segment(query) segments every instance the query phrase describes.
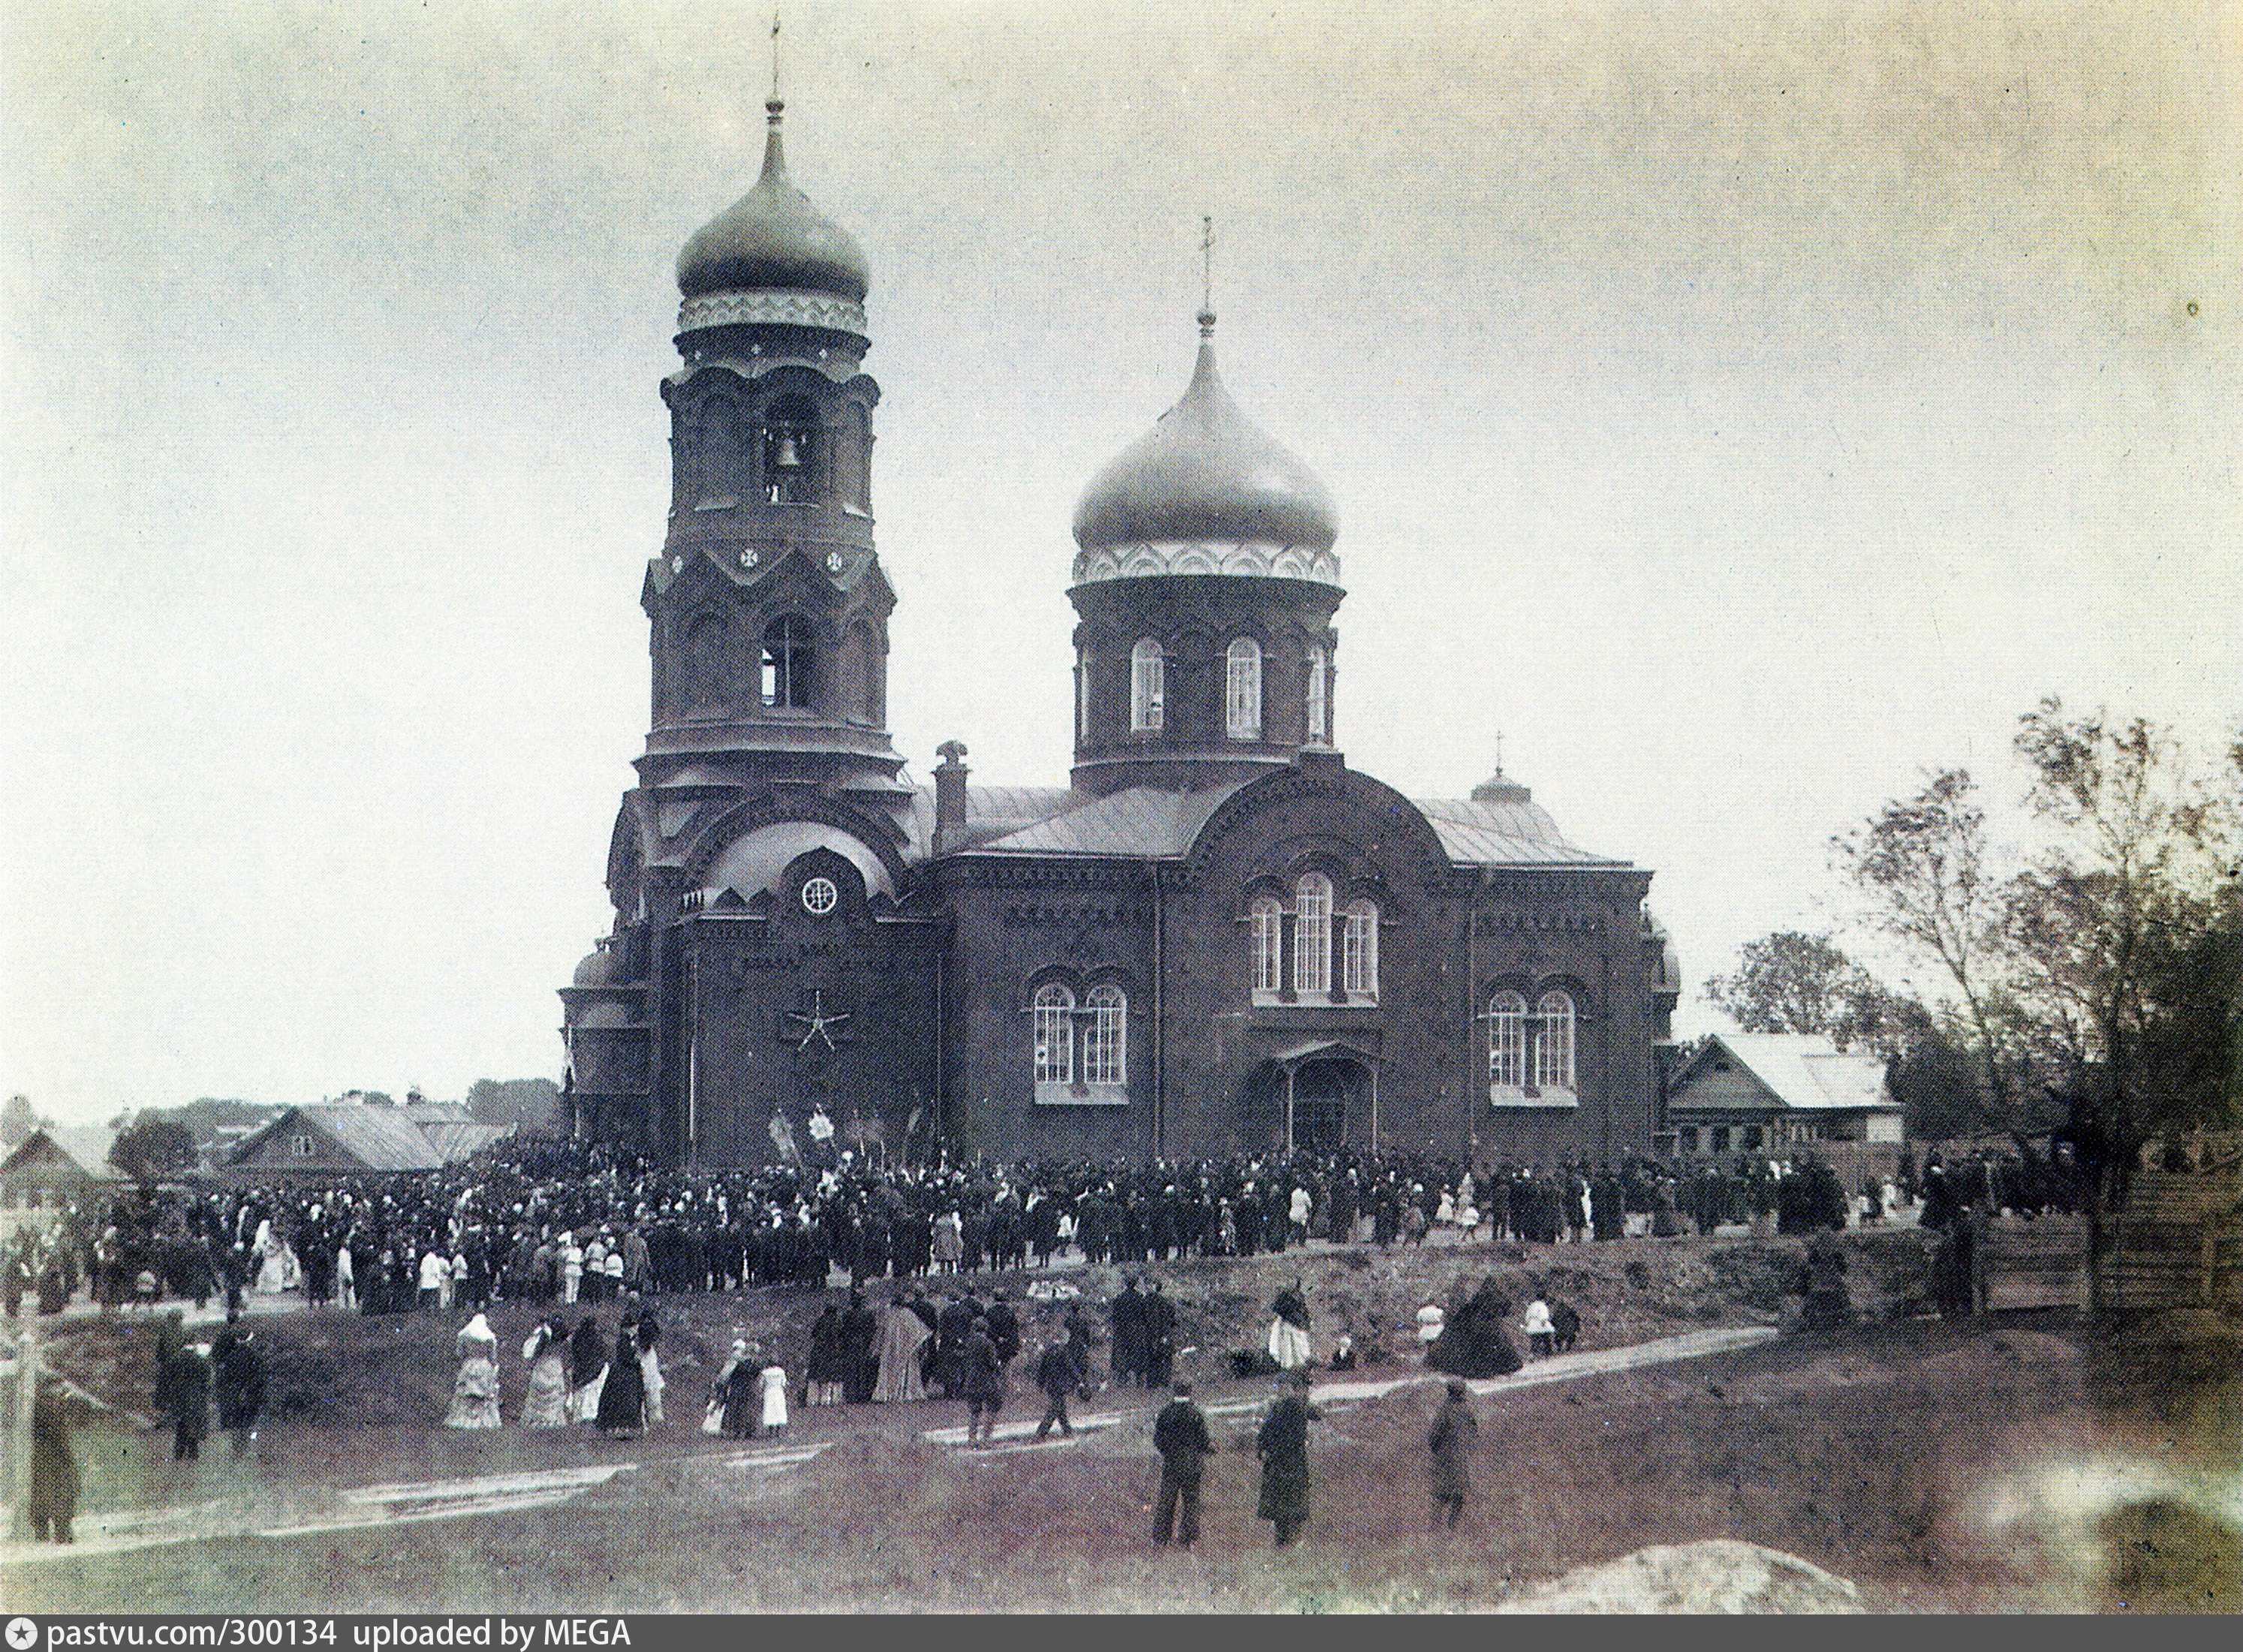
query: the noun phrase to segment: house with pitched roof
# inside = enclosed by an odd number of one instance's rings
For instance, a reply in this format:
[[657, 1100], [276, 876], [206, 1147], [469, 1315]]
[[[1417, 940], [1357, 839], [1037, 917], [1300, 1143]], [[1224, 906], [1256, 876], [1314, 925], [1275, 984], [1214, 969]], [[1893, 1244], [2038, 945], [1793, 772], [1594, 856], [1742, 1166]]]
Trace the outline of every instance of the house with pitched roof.
[[1901, 1142], [1903, 1138], [1903, 1108], [1889, 1086], [1885, 1060], [1872, 1054], [1841, 1051], [1829, 1038], [1818, 1035], [1716, 1033], [1674, 1074], [1667, 1096], [1667, 1124], [1682, 1153], [1723, 1153], [1815, 1142]]

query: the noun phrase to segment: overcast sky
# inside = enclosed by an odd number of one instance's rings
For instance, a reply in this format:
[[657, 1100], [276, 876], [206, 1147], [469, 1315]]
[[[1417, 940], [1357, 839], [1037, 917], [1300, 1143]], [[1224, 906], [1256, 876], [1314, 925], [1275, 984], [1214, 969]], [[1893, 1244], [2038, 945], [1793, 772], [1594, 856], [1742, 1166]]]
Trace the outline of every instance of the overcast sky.
[[[1826, 843], [1941, 764], [1967, 763], [2006, 799], [2015, 719], [2044, 694], [2168, 722], [2204, 754], [2243, 715], [2242, 9], [2234, 4], [788, 4], [782, 66], [793, 178], [870, 257], [879, 554], [899, 595], [888, 673], [893, 740], [920, 779], [957, 737], [979, 782], [1063, 783], [1070, 760], [1069, 520], [1087, 480], [1182, 393], [1194, 352], [1200, 214], [1215, 216], [1219, 354], [1236, 400], [1327, 480], [1341, 515], [1336, 741], [1353, 764], [1418, 797], [1462, 795], [1503, 761], [1580, 844], [1643, 864], [1684, 959], [1683, 1031], [1715, 1024], [1696, 989], [1756, 934], [1830, 923]], [[604, 854], [649, 714], [642, 570], [663, 534], [677, 248], [754, 181], [771, 66], [767, 10], [706, 4], [1, 3], [5, 216], [0, 1085], [69, 1122], [212, 1095], [297, 1103], [360, 1086], [456, 1098], [476, 1078], [561, 1074], [557, 988], [608, 924]]]

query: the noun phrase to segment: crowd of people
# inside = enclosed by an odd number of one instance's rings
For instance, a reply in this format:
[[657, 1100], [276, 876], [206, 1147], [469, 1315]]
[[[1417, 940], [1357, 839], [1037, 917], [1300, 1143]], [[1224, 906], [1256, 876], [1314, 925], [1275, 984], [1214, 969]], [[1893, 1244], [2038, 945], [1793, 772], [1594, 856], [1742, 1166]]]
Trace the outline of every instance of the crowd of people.
[[[27, 1296], [54, 1312], [83, 1284], [104, 1305], [300, 1292], [308, 1301], [376, 1315], [421, 1307], [469, 1313], [500, 1299], [569, 1306], [663, 1293], [825, 1282], [838, 1269], [856, 1285], [1039, 1266], [1063, 1254], [1123, 1266], [1189, 1257], [1254, 1256], [1322, 1240], [1381, 1246], [1415, 1244], [1445, 1228], [1462, 1237], [1546, 1244], [1674, 1233], [1773, 1214], [1788, 1232], [1846, 1223], [1849, 1199], [1829, 1165], [1810, 1152], [1690, 1165], [1630, 1154], [1608, 1162], [1471, 1167], [1435, 1155], [1353, 1153], [1267, 1155], [1136, 1165], [1075, 1162], [879, 1164], [841, 1154], [831, 1165], [720, 1171], [661, 1169], [627, 1150], [575, 1142], [508, 1142], [464, 1165], [420, 1175], [306, 1185], [134, 1187], [98, 1211], [64, 1211], [46, 1232], [19, 1232], [1, 1279], [11, 1314]], [[2021, 1164], [1980, 1156], [1967, 1168], [1999, 1184], [1983, 1195], [2029, 1208], [2063, 1199], [2066, 1184], [2029, 1150]], [[1918, 1193], [1914, 1169], [1904, 1162], [1898, 1189], [1874, 1188], [1874, 1219]]]

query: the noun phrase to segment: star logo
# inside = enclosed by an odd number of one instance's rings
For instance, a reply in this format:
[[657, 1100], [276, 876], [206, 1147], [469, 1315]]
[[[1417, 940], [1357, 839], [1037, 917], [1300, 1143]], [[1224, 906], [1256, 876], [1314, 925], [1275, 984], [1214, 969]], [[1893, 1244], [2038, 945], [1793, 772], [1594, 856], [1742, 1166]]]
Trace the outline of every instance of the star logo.
[[822, 1041], [828, 1051], [838, 1051], [838, 1045], [833, 1036], [833, 1031], [852, 1018], [848, 1012], [828, 1012], [824, 1010], [821, 991], [814, 990], [811, 1011], [787, 1011], [786, 1019], [796, 1024], [800, 1035], [797, 1048], [798, 1052], [806, 1053], [813, 1041]]
[[38, 1631], [36, 1622], [28, 1617], [17, 1616], [10, 1620], [5, 1628], [6, 1644], [14, 1652], [27, 1652], [37, 1643]]

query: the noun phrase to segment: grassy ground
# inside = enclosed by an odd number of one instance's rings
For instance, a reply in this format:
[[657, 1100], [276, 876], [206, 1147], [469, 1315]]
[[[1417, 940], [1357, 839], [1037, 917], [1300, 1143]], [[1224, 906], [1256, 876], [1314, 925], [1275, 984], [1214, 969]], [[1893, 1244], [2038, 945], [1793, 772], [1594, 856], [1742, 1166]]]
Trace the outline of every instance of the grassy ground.
[[[192, 1474], [174, 1475], [160, 1437], [100, 1427], [81, 1435], [90, 1495], [160, 1502], [266, 1487], [301, 1502], [324, 1487], [628, 1457], [645, 1466], [555, 1508], [281, 1540], [232, 1537], [11, 1569], [4, 1577], [10, 1608], [235, 1611], [286, 1605], [361, 1611], [1478, 1609], [1571, 1568], [1652, 1545], [1736, 1537], [1797, 1555], [1856, 1582], [1872, 1608], [2243, 1610], [2236, 1527], [2198, 1501], [2149, 1494], [2096, 1511], [2032, 1502], [2078, 1463], [2127, 1463], [2146, 1487], [2159, 1473], [2232, 1480], [2242, 1468], [2234, 1343], [2110, 1339], [2057, 1313], [1964, 1324], [1881, 1318], [1839, 1337], [1789, 1336], [1749, 1351], [1483, 1399], [1475, 1496], [1456, 1534], [1430, 1533], [1424, 1443], [1432, 1392], [1421, 1386], [1334, 1413], [1313, 1431], [1314, 1512], [1302, 1548], [1279, 1555], [1253, 1514], [1256, 1474], [1246, 1420], [1217, 1420], [1202, 1553], [1158, 1552], [1146, 1541], [1157, 1469], [1142, 1420], [1066, 1448], [977, 1457], [926, 1443], [919, 1430], [958, 1419], [950, 1405], [801, 1413], [800, 1433], [836, 1441], [810, 1465], [775, 1476], [723, 1465], [682, 1420], [661, 1437], [622, 1445], [579, 1435], [462, 1434], [430, 1427], [449, 1390], [448, 1326], [300, 1316], [272, 1333], [300, 1369], [340, 1383], [340, 1394], [268, 1431], [239, 1464], [219, 1445]], [[1754, 1303], [1782, 1258], [1698, 1240], [1527, 1257], [1528, 1268], [1586, 1267], [1593, 1327], [1667, 1330], [1770, 1312]], [[1237, 1266], [1172, 1282], [1211, 1345], [1258, 1324], [1278, 1270], [1312, 1274], [1320, 1330], [1391, 1290], [1398, 1300], [1431, 1284], [1340, 1255]], [[682, 1373], [689, 1336], [709, 1346], [735, 1316], [782, 1323], [816, 1306], [808, 1300], [673, 1304]], [[1856, 1252], [1865, 1295], [1903, 1300], [1906, 1266]], [[379, 1391], [415, 1420], [356, 1425], [333, 1413]], [[1402, 1267], [1446, 1267], [1469, 1283], [1499, 1258], [1427, 1262], [1420, 1252]], [[124, 1368], [127, 1344], [88, 1339], [81, 1360]], [[509, 1408], [518, 1403], [519, 1360], [509, 1360]]]

